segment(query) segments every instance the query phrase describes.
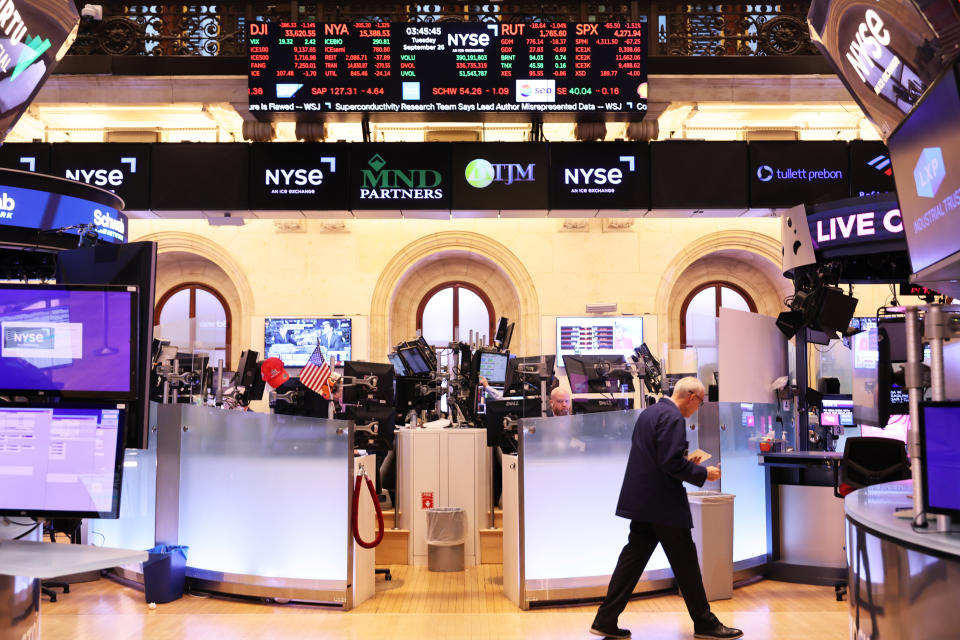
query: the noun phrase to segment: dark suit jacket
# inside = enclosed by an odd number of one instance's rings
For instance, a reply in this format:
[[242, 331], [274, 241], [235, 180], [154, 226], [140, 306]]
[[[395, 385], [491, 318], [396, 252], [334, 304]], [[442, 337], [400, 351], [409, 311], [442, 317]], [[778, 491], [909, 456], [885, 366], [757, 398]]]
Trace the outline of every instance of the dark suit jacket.
[[689, 505], [682, 482], [687, 482], [702, 487], [707, 477], [706, 468], [686, 459], [688, 444], [685, 433], [685, 420], [676, 405], [666, 397], [640, 414], [634, 429], [631, 448], [617, 508], [616, 515], [630, 519], [676, 527], [692, 527]]
[[334, 332], [328, 337], [321, 335], [319, 341], [322, 346], [332, 351], [338, 351], [343, 349], [342, 339], [338, 333]]

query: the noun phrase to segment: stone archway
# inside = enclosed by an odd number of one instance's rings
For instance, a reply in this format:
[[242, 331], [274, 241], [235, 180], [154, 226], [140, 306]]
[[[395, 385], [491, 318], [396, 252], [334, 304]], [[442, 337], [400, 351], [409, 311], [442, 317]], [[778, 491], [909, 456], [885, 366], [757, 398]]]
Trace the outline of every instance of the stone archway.
[[[243, 347], [249, 339], [249, 319], [253, 311], [253, 293], [243, 269], [223, 247], [201, 236], [180, 232], [157, 232], [136, 239], [140, 241], [154, 241], [158, 246], [156, 289], [157, 298], [178, 285], [189, 282], [195, 282], [207, 285], [219, 292], [227, 302], [232, 316], [231, 341], [235, 347], [231, 358], [236, 361]], [[235, 362], [225, 364], [232, 369]]]
[[461, 279], [481, 287], [490, 293], [496, 312], [509, 317], [517, 326], [511, 350], [521, 353], [539, 349], [540, 327], [539, 302], [532, 278], [520, 260], [505, 246], [486, 236], [472, 232], [450, 231], [428, 235], [417, 240], [400, 250], [382, 271], [372, 295], [370, 319], [370, 352], [372, 357], [381, 359], [395, 342], [414, 336], [416, 304], [431, 285], [446, 279]]
[[708, 234], [686, 246], [664, 269], [657, 290], [655, 307], [661, 334], [659, 341], [667, 343], [670, 348], [680, 347], [680, 308], [687, 295], [703, 282], [714, 280], [723, 280], [733, 283], [748, 293], [757, 305], [758, 314], [775, 315], [783, 309], [781, 300], [792, 292], [791, 282], [781, 275], [781, 246], [779, 240], [757, 232], [731, 230]]

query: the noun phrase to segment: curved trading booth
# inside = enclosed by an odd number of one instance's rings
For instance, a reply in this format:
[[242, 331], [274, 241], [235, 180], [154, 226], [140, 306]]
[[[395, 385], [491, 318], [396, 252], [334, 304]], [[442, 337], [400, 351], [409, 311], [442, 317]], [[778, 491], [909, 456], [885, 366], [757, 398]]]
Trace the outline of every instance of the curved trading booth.
[[[915, 529], [912, 525], [911, 480], [867, 487], [851, 494], [845, 500], [847, 527], [849, 574], [848, 596], [850, 605], [851, 632], [859, 637], [880, 639], [935, 638], [955, 637], [960, 624], [956, 585], [960, 583], [960, 531], [937, 531], [932, 522], [927, 529]], [[907, 510], [907, 518], [896, 515], [896, 509]]]
[[[127, 449], [124, 465], [124, 489], [119, 520], [92, 520], [89, 532], [106, 546], [145, 549], [158, 544], [187, 546], [187, 576], [199, 588], [216, 592], [303, 601], [335, 603], [349, 609], [374, 594], [374, 551], [357, 546], [351, 535], [351, 509], [355, 476], [363, 465], [372, 470], [373, 457], [354, 458], [353, 422], [220, 409], [186, 404], [150, 405], [155, 416], [147, 450]], [[363, 539], [372, 540], [376, 527], [371, 500], [362, 496], [359, 524]], [[129, 579], [141, 580], [138, 567], [127, 567], [120, 573]]]

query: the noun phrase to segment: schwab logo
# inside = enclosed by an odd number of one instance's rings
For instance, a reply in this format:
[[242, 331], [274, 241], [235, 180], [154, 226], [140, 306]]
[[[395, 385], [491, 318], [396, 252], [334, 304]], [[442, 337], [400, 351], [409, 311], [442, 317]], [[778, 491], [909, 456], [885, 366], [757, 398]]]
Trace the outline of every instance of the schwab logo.
[[475, 159], [467, 164], [465, 171], [465, 177], [468, 183], [475, 188], [484, 188], [495, 182], [502, 182], [507, 186], [517, 182], [535, 182], [534, 173], [535, 163], [524, 165], [513, 163], [504, 163], [494, 164], [484, 159]]
[[443, 199], [443, 189], [439, 187], [442, 181], [441, 172], [431, 169], [385, 169], [386, 161], [378, 154], [374, 154], [368, 161], [369, 169], [360, 169], [361, 178], [360, 199]]
[[106, 229], [113, 231], [122, 236], [125, 232], [125, 226], [123, 221], [112, 217], [108, 212], [104, 212], [99, 209], [95, 209], [93, 217], [94, 225]]
[[12, 219], [14, 208], [15, 210], [16, 203], [15, 199], [11, 197], [4, 191], [0, 197], [0, 219]]
[[767, 165], [760, 165], [757, 170], [756, 174], [758, 179], [762, 182], [769, 182], [775, 178], [778, 180], [804, 180], [810, 182], [817, 180], [842, 180], [844, 176], [842, 170], [824, 169], [795, 169], [791, 168], [779, 169], [774, 169]]
[[[125, 177], [122, 169], [65, 169], [65, 177], [72, 180], [84, 182], [93, 185], [103, 187], [117, 187], [122, 186]], [[120, 162], [129, 166], [129, 172], [134, 175], [137, 171], [137, 159], [134, 157], [121, 157]]]
[[551, 79], [533, 79], [519, 80], [516, 80], [516, 97], [517, 102], [555, 102], [556, 94], [555, 85], [555, 81]]
[[923, 148], [913, 172], [917, 194], [921, 197], [933, 198], [945, 178], [945, 169], [941, 147]]

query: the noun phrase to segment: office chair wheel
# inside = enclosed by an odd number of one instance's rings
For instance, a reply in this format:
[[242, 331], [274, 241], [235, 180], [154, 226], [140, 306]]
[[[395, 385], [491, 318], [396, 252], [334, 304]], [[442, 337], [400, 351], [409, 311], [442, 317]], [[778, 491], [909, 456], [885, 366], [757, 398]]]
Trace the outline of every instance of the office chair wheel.
[[375, 574], [383, 574], [386, 581], [392, 581], [392, 577], [390, 569], [375, 569]]
[[836, 584], [835, 587], [836, 600], [839, 602], [843, 600], [847, 592], [847, 584]]

